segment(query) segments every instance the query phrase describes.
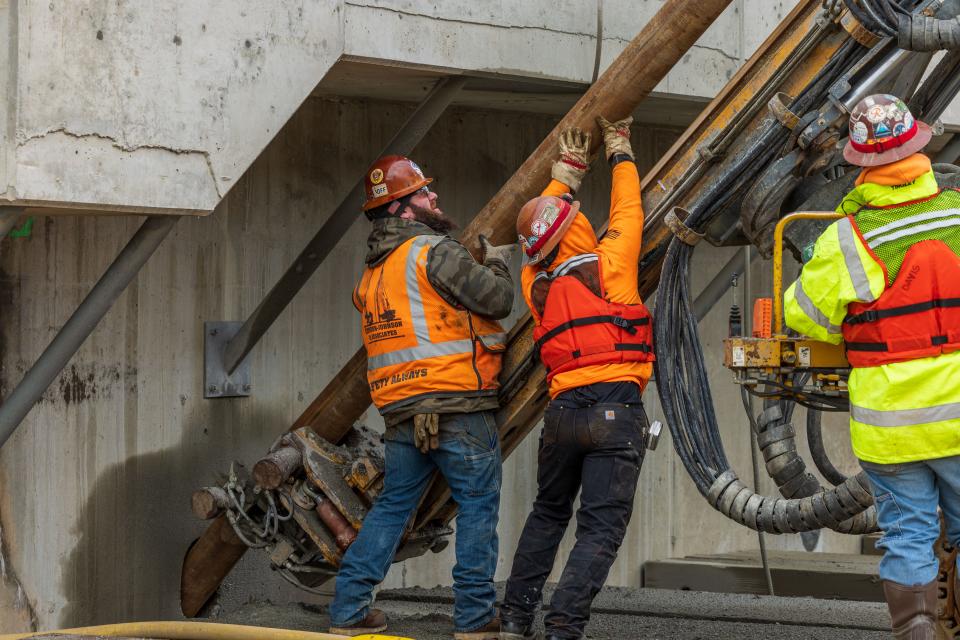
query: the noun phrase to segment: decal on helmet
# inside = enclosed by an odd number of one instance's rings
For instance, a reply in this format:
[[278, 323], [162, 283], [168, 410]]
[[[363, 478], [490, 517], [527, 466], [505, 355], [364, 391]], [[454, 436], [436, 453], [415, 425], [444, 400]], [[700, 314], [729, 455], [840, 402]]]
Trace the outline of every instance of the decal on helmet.
[[532, 231], [535, 236], [542, 236], [549, 230], [550, 226], [544, 219], [537, 219], [532, 223], [531, 228]]
[[386, 184], [377, 184], [373, 186], [372, 192], [374, 197], [380, 197], [388, 195], [388, 189]]
[[384, 178], [384, 172], [379, 168], [375, 168], [370, 175], [370, 180], [372, 184], [376, 185], [382, 182]]
[[851, 139], [859, 144], [865, 144], [867, 141], [869, 133], [866, 124], [861, 121], [857, 121], [854, 125], [850, 135], [851, 135]]

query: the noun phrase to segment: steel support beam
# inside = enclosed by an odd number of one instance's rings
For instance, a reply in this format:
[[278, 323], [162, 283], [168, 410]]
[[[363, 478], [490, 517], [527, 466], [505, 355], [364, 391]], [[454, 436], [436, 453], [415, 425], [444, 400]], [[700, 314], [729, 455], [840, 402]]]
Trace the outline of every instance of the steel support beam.
[[153, 216], [148, 217], [52, 341], [34, 365], [0, 406], [0, 448], [4, 444], [97, 325], [177, 222], [180, 216]]
[[[356, 220], [364, 194], [364, 181], [362, 177], [349, 194], [344, 198], [315, 235], [306, 245], [297, 258], [252, 313], [230, 342], [226, 345], [224, 353], [224, 366], [228, 375], [232, 374], [269, 328], [297, 294]], [[451, 77], [440, 80], [429, 94], [377, 157], [394, 154], [409, 155], [417, 144], [422, 140], [446, 109], [466, 82], [465, 77]]]

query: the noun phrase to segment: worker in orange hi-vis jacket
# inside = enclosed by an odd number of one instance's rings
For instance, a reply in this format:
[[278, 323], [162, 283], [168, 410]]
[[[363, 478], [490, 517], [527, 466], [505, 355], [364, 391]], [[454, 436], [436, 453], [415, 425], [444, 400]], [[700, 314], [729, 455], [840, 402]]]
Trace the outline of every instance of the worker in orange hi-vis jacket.
[[581, 507], [577, 515], [577, 541], [571, 552], [545, 618], [546, 638], [582, 638], [593, 599], [604, 583], [629, 523], [644, 450], [648, 424], [640, 397], [652, 373], [652, 319], [638, 293], [638, 263], [642, 239], [643, 217], [639, 177], [629, 137], [632, 117], [612, 123], [600, 117], [607, 159], [613, 171], [609, 232], [599, 242], [589, 222], [572, 197], [588, 168], [589, 136], [576, 129], [564, 132], [560, 139], [560, 157], [551, 170], [553, 179], [541, 196], [530, 201], [520, 211], [517, 224], [519, 240], [529, 260], [522, 274], [522, 290], [536, 324], [534, 335], [546, 370], [551, 400], [545, 413], [538, 460], [538, 493], [520, 538], [501, 612], [501, 639], [531, 638], [535, 611], [541, 600], [543, 585], [553, 566], [558, 546], [571, 518], [574, 499], [580, 491]]

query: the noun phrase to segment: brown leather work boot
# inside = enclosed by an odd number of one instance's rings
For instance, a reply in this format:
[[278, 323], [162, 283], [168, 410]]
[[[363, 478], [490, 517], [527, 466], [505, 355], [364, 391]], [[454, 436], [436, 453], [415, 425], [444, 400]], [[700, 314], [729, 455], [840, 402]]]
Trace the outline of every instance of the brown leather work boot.
[[358, 622], [350, 626], [340, 627], [331, 626], [329, 630], [330, 634], [348, 636], [352, 637], [367, 634], [372, 634], [381, 632], [387, 630], [387, 617], [383, 611], [376, 609], [371, 609], [365, 618]]
[[468, 632], [454, 632], [454, 640], [499, 640], [500, 634], [500, 618], [496, 617], [481, 628]]
[[890, 581], [883, 581], [884, 594], [890, 613], [893, 633], [895, 640], [936, 640], [937, 618], [937, 600], [938, 588], [936, 580], [927, 584], [918, 586], [907, 586]]

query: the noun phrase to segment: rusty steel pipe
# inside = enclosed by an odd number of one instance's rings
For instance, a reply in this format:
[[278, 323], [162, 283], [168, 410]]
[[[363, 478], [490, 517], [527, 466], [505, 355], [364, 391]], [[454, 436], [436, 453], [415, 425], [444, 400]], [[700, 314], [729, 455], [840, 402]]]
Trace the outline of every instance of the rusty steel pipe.
[[192, 510], [196, 517], [203, 520], [210, 520], [223, 514], [230, 505], [230, 499], [225, 490], [219, 487], [205, 487], [194, 492], [191, 498], [191, 504]]
[[318, 495], [315, 499], [317, 513], [323, 523], [330, 531], [334, 536], [336, 544], [341, 551], [345, 551], [353, 542], [357, 536], [357, 532], [337, 509], [329, 499], [322, 495]]
[[[552, 163], [555, 159], [559, 134], [572, 126], [592, 132], [592, 150], [599, 149], [603, 139], [594, 120], [601, 114], [611, 121], [629, 116], [733, 0], [668, 0], [590, 88], [464, 230], [459, 240], [479, 256], [478, 236], [483, 233], [496, 244], [515, 243], [515, 224], [517, 212], [527, 200], [538, 195], [549, 182]], [[361, 347], [294, 424], [294, 428], [309, 426], [333, 443], [339, 441], [372, 403], [366, 379], [366, 350]], [[336, 414], [330, 415], [331, 407], [336, 407]]]
[[298, 469], [302, 466], [302, 454], [297, 448], [289, 447], [281, 447], [270, 453], [255, 464], [252, 471], [252, 475], [256, 483], [261, 487], [272, 490], [279, 487]]

